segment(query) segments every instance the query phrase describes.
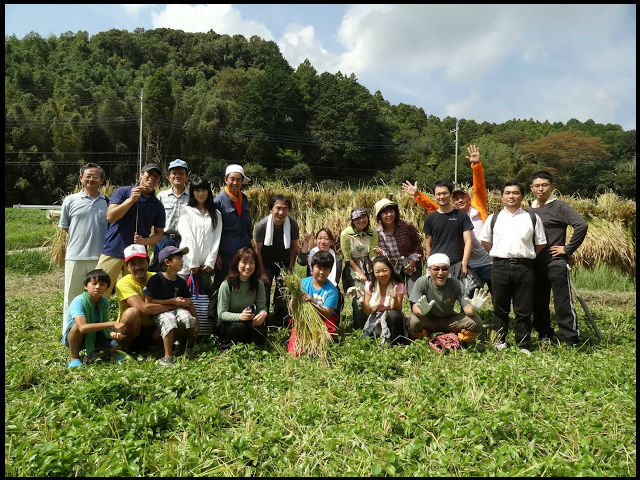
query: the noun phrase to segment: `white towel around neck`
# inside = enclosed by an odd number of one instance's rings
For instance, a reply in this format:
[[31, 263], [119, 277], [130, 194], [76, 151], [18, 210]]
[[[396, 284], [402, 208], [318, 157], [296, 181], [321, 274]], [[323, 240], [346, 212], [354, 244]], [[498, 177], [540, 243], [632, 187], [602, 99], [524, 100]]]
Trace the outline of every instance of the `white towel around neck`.
[[[264, 243], [265, 246], [271, 246], [273, 243], [274, 223], [272, 214], [268, 215]], [[284, 245], [285, 249], [289, 249], [291, 242], [291, 223], [289, 217], [287, 216], [284, 221], [283, 226], [283, 237]]]

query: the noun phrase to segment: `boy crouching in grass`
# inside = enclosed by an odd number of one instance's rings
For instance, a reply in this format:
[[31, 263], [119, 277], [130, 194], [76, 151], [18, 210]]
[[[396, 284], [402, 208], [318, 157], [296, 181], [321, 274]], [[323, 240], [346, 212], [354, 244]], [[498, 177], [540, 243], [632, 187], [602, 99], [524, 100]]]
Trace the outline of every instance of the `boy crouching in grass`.
[[199, 326], [194, 305], [191, 299], [191, 294], [185, 280], [177, 275], [183, 266], [183, 254], [188, 253], [189, 248], [180, 249], [174, 246], [168, 246], [159, 251], [158, 260], [162, 272], [151, 277], [142, 291], [145, 295], [145, 302], [167, 305], [175, 305], [176, 308], [159, 314], [153, 317], [156, 324], [160, 329], [164, 350], [164, 357], [158, 360], [159, 365], [169, 366], [173, 364], [173, 345], [175, 340], [186, 340], [188, 346], [192, 346], [199, 330]]
[[87, 273], [83, 283], [84, 292], [73, 299], [68, 309], [66, 327], [62, 337], [62, 343], [69, 348], [71, 361], [66, 365], [69, 369], [82, 366], [83, 362], [79, 359], [79, 352], [84, 348], [89, 356], [97, 349], [113, 353], [121, 347], [116, 340], [121, 340], [124, 336], [119, 332], [123, 325], [119, 322], [107, 321], [107, 313], [109, 302], [107, 298], [103, 296], [112, 284], [107, 272], [102, 269], [96, 269]]
[[[340, 317], [336, 310], [338, 306], [338, 301], [339, 293], [337, 287], [328, 279], [334, 263], [334, 257], [327, 251], [318, 251], [313, 256], [311, 262], [311, 268], [312, 276], [304, 278], [300, 281], [301, 295], [299, 301], [310, 303], [328, 331], [331, 339], [337, 338], [337, 329]], [[292, 355], [297, 356], [301, 348], [297, 346], [298, 336], [294, 327], [291, 332], [287, 352]]]

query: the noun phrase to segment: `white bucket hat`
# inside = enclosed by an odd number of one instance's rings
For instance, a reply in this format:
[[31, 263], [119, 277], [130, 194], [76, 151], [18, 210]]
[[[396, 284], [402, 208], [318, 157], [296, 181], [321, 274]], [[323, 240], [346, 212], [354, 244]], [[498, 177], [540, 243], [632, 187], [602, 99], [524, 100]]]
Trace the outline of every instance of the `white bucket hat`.
[[232, 165], [227, 166], [225, 173], [225, 178], [231, 173], [240, 173], [243, 177], [243, 184], [247, 184], [247, 183], [251, 182], [251, 179], [245, 175], [243, 167], [239, 165], [235, 164], [230, 164]]

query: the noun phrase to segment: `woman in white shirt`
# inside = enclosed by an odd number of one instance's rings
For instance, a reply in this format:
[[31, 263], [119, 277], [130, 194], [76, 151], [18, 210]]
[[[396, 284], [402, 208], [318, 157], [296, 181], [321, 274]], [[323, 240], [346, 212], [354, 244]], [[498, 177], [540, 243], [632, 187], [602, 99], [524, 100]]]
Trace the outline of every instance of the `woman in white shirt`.
[[190, 185], [188, 205], [180, 217], [178, 224], [178, 231], [181, 236], [180, 248], [189, 247], [189, 252], [183, 256], [183, 269], [178, 273], [187, 280], [190, 274], [198, 275], [199, 284], [208, 294], [210, 289], [220, 242], [222, 227], [222, 215], [213, 203], [214, 196], [208, 181], [204, 178], [194, 177]]

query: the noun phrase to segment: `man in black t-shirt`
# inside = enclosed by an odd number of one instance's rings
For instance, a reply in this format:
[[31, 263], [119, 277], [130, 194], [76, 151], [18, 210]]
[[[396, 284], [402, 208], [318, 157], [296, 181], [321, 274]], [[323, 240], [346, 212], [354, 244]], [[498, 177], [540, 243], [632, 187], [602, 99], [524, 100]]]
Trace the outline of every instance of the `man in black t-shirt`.
[[436, 253], [443, 253], [449, 257], [451, 264], [451, 277], [461, 279], [467, 276], [468, 263], [472, 248], [472, 236], [473, 225], [468, 215], [454, 208], [452, 201], [453, 184], [445, 180], [437, 180], [434, 186], [434, 196], [439, 208], [427, 216], [423, 229], [425, 236], [425, 259]]
[[295, 219], [289, 215], [291, 204], [290, 200], [282, 195], [277, 195], [272, 198], [269, 206], [270, 214], [262, 219], [256, 224], [254, 234], [255, 246], [258, 262], [257, 267], [262, 281], [265, 285], [266, 295], [266, 307], [269, 312], [271, 292], [274, 279], [276, 279], [276, 287], [274, 295], [274, 314], [268, 317], [268, 326], [283, 326], [288, 313], [286, 302], [280, 291], [281, 285], [279, 279], [281, 268], [286, 268], [289, 272], [293, 271], [299, 248], [299, 228]]

